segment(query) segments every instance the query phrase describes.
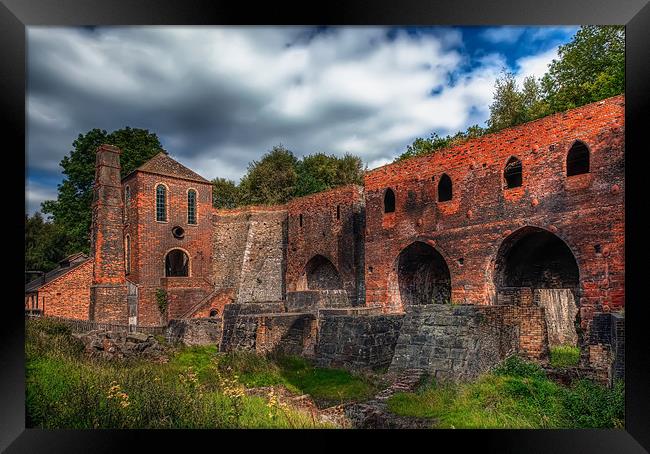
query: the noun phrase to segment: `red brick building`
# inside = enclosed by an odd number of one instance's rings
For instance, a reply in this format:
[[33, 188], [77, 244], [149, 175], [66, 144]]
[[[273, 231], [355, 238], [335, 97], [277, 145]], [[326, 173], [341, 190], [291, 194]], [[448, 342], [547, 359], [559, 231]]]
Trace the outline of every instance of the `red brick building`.
[[[545, 307], [550, 342], [576, 343], [575, 323], [587, 334], [594, 314], [618, 310], [624, 306], [624, 96], [617, 96], [472, 140], [425, 156], [391, 164], [367, 172], [364, 187], [348, 186], [300, 198], [283, 206], [213, 209], [211, 183], [162, 152], [123, 179], [119, 178], [119, 149], [106, 145], [98, 148], [92, 238], [92, 258], [40, 288], [59, 296], [47, 307], [54, 315], [145, 326], [162, 325], [175, 318], [204, 317], [222, 313], [229, 303], [285, 303], [288, 294], [328, 290], [333, 295], [346, 295], [348, 307], [374, 306], [385, 313], [398, 313], [420, 304], [537, 305]], [[159, 305], [165, 294], [169, 306], [163, 311]]]

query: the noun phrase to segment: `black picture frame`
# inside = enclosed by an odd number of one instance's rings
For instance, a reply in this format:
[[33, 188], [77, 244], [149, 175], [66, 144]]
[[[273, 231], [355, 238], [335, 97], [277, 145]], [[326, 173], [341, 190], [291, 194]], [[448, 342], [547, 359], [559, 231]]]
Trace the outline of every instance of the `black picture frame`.
[[[415, 449], [420, 444], [431, 449], [463, 450], [473, 443], [482, 452], [618, 452], [646, 452], [650, 450], [649, 373], [650, 351], [646, 326], [648, 302], [644, 300], [642, 241], [645, 189], [643, 157], [649, 152], [644, 133], [643, 114], [649, 112], [650, 86], [650, 6], [646, 0], [510, 0], [497, 3], [475, 0], [451, 0], [432, 2], [413, 0], [333, 3], [304, 3], [283, 8], [275, 1], [254, 5], [211, 0], [192, 1], [156, 0], [58, 0], [3, 0], [0, 4], [0, 25], [2, 60], [0, 67], [0, 111], [6, 131], [4, 136], [5, 160], [14, 157], [12, 166], [25, 166], [25, 156], [19, 153], [25, 146], [26, 27], [33, 25], [272, 25], [320, 24], [341, 25], [548, 25], [626, 24], [626, 172], [626, 341], [626, 391], [625, 430], [443, 430], [402, 433], [379, 431], [328, 431], [302, 432], [266, 431], [258, 436], [250, 436], [248, 431], [85, 431], [25, 429], [24, 313], [20, 300], [24, 256], [18, 246], [11, 268], [16, 275], [5, 274], [12, 292], [4, 301], [0, 347], [0, 452], [109, 452], [130, 451], [134, 442], [142, 442], [148, 451], [169, 448], [175, 440], [190, 449], [224, 449], [250, 450], [272, 448], [310, 450], [314, 448], [339, 449], [339, 441], [329, 437], [357, 438], [365, 445], [368, 441], [381, 445], [395, 441], [398, 449]], [[24, 234], [24, 207], [13, 195], [14, 215], [6, 214], [12, 229], [19, 237]], [[5, 185], [11, 176], [18, 180], [19, 172], [5, 171]], [[329, 441], [320, 446], [315, 442], [319, 437]], [[20, 243], [14, 239], [6, 243]]]

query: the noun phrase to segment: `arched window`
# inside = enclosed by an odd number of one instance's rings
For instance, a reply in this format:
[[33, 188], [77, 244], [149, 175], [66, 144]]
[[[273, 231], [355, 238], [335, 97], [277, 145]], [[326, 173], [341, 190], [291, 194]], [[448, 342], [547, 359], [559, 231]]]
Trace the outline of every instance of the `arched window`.
[[125, 187], [124, 198], [124, 217], [125, 221], [128, 221], [129, 216], [130, 200], [131, 198], [130, 189], [129, 185]]
[[390, 188], [387, 188], [384, 195], [384, 213], [390, 213], [395, 212], [395, 195], [394, 191]]
[[165, 259], [165, 277], [187, 277], [189, 274], [189, 256], [182, 250], [178, 249], [174, 249], [169, 251]]
[[300, 227], [303, 227], [303, 214], [300, 214], [299, 217], [299, 223]]
[[131, 268], [131, 250], [130, 235], [127, 234], [125, 240], [125, 273], [129, 275]]
[[337, 205], [337, 220], [340, 220], [340, 205]]
[[188, 203], [187, 208], [188, 224], [197, 224], [196, 217], [196, 191], [191, 188], [188, 192], [188, 197], [187, 201]]
[[582, 141], [575, 141], [567, 155], [567, 176], [572, 176], [582, 174], [589, 173], [590, 169], [590, 155], [587, 147]]
[[440, 179], [438, 186], [438, 201], [441, 202], [448, 201], [452, 199], [452, 182], [450, 178], [447, 174], [443, 174]]
[[522, 165], [521, 161], [517, 158], [513, 156], [507, 161], [504, 171], [504, 176], [506, 183], [506, 188], [513, 188], [522, 186]]
[[160, 183], [156, 188], [156, 221], [167, 222], [167, 190], [165, 186]]

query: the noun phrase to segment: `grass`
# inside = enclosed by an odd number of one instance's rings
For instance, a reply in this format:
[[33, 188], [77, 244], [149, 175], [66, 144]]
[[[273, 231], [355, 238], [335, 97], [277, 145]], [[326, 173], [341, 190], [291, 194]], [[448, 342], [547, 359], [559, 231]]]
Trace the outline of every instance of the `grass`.
[[246, 394], [244, 388], [281, 385], [298, 394], [311, 394], [317, 401], [337, 403], [371, 396], [375, 389], [367, 379], [341, 370], [317, 368], [304, 359], [295, 357], [267, 357], [244, 352], [229, 354], [218, 353], [215, 346], [170, 349], [169, 363], [154, 363], [143, 360], [111, 361], [86, 358], [82, 353], [83, 345], [72, 336], [68, 328], [46, 319], [28, 320], [26, 328], [27, 427], [53, 428], [320, 428], [333, 426], [317, 422], [309, 413], [285, 405], [272, 396], [260, 397]]
[[442, 384], [430, 383], [416, 393], [397, 393], [388, 400], [388, 407], [391, 412], [405, 416], [432, 418], [432, 426], [444, 428], [623, 428], [624, 414], [624, 391], [622, 381], [610, 389], [586, 380], [577, 380], [569, 387], [564, 387], [546, 378], [544, 371], [538, 366], [510, 356], [501, 366], [471, 383], [453, 384]]
[[569, 367], [578, 365], [580, 356], [580, 351], [578, 347], [567, 345], [563, 345], [559, 346], [554, 346], [550, 347], [550, 363], [552, 367], [557, 368]]

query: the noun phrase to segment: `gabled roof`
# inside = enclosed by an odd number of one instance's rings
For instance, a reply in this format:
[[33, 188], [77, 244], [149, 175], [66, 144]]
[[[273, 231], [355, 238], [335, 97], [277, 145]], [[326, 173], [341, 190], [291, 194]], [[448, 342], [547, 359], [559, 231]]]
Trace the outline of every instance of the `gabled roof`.
[[204, 178], [175, 160], [169, 157], [165, 151], [161, 151], [122, 179], [123, 181], [134, 173], [139, 171], [149, 173], [173, 177], [210, 184], [210, 181]]
[[43, 276], [39, 276], [29, 282], [25, 286], [25, 293], [33, 292], [57, 278], [71, 271], [89, 260], [89, 257], [83, 253], [76, 253], [60, 261], [60, 266], [50, 271]]

